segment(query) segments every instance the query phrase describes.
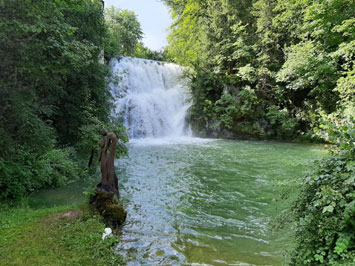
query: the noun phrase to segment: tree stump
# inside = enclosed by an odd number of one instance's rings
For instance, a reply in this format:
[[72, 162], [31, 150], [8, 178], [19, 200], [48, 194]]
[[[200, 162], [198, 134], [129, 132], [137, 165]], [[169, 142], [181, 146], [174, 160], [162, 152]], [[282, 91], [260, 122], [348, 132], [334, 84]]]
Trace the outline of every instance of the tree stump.
[[117, 202], [116, 195], [113, 193], [108, 193], [97, 189], [90, 199], [90, 204], [104, 219], [105, 224], [110, 227], [115, 228], [123, 224], [126, 218], [127, 214], [125, 210], [122, 205]]
[[[114, 163], [115, 153], [117, 145], [117, 136], [113, 133], [109, 133], [108, 134], [106, 130], [102, 130], [102, 134], [105, 138], [99, 142], [100, 149], [99, 154], [99, 159], [101, 170], [101, 181], [96, 187], [94, 194], [90, 199], [90, 204], [102, 215], [107, 226], [113, 227], [117, 227], [123, 224], [126, 218], [127, 214], [122, 205], [118, 203], [119, 195], [118, 179], [114, 167]], [[108, 157], [107, 154], [110, 147], [110, 151]]]
[[[97, 186], [97, 190], [99, 190], [110, 193], [117, 193], [119, 198], [119, 193], [118, 180], [117, 176], [115, 172], [114, 163], [115, 154], [118, 140], [114, 133], [109, 133], [108, 134], [106, 130], [102, 130], [102, 134], [105, 138], [99, 142], [100, 149], [99, 154], [99, 159], [101, 170], [101, 176], [102, 174], [101, 182]], [[109, 155], [107, 157], [107, 152], [110, 147]]]

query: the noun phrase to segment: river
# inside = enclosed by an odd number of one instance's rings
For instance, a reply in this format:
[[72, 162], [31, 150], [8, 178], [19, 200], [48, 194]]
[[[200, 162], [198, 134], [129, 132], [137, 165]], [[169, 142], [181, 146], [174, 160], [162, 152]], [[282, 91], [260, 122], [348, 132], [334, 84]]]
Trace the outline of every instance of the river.
[[130, 157], [119, 161], [117, 167], [120, 178], [122, 200], [128, 212], [128, 218], [122, 230], [121, 242], [117, 248], [117, 252], [127, 258], [128, 265], [280, 265], [286, 248], [290, 246], [290, 235], [287, 231], [276, 232], [272, 230], [271, 222], [286, 208], [288, 203], [279, 199], [283, 188], [280, 184], [294, 180], [302, 175], [304, 171], [303, 163], [325, 153], [319, 146], [260, 141], [234, 141], [185, 138], [176, 140], [146, 140], [133, 142], [129, 146]]

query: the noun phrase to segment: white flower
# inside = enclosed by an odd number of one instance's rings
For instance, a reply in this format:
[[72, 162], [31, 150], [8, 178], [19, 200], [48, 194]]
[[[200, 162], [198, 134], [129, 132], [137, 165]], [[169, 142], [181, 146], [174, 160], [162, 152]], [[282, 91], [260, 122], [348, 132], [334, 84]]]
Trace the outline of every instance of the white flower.
[[110, 228], [105, 228], [105, 231], [102, 236], [102, 240], [104, 240], [108, 235], [109, 237], [112, 233], [112, 229]]

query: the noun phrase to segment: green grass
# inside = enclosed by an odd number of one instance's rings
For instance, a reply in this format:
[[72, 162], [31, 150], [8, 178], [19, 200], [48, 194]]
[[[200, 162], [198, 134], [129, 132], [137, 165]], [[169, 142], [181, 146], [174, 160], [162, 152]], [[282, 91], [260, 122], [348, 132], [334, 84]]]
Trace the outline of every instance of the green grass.
[[101, 239], [105, 226], [102, 222], [101, 217], [91, 214], [86, 207], [63, 206], [50, 208], [34, 209], [25, 206], [19, 207], [10, 207], [3, 204], [0, 208], [0, 265], [123, 265], [122, 257], [112, 252], [119, 239], [115, 236], [103, 240]]

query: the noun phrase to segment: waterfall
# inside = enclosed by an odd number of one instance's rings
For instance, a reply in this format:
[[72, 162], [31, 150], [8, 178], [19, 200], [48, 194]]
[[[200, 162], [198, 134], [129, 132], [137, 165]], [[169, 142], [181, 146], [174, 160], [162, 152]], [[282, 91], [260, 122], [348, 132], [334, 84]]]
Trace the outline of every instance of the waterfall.
[[147, 138], [181, 137], [191, 135], [191, 131], [186, 123], [185, 118], [188, 110], [191, 105], [188, 89], [186, 85], [186, 79], [183, 78], [183, 68], [175, 64], [135, 58], [122, 57], [118, 59], [112, 59], [110, 63], [111, 69], [113, 76], [119, 78], [115, 85], [114, 81], [110, 84], [111, 92], [114, 98], [117, 113], [123, 116], [124, 120], [124, 126], [126, 127], [128, 136], [132, 139]]

